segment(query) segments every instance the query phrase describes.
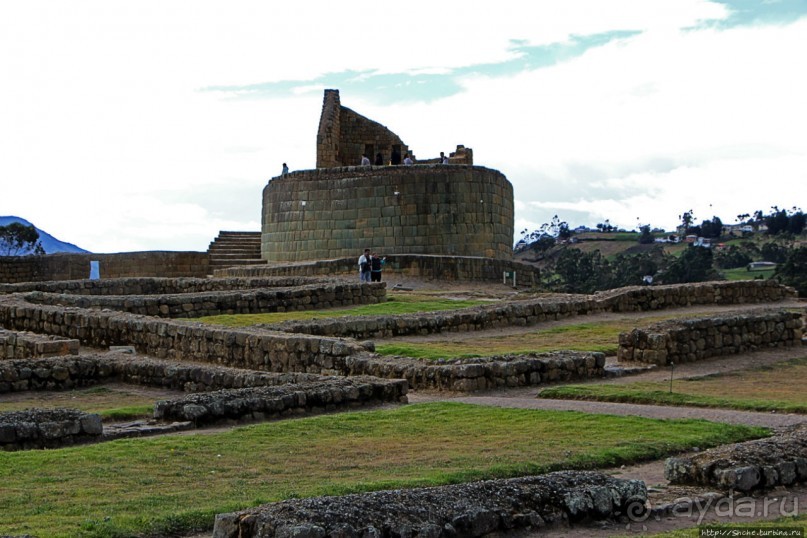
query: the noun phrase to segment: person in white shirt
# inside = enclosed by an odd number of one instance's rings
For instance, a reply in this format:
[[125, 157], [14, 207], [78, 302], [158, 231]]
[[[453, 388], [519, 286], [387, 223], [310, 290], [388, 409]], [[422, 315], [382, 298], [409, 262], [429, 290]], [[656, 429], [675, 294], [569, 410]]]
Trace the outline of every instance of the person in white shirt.
[[409, 155], [410, 154], [406, 154], [403, 163], [404, 161], [404, 165], [409, 166], [413, 165], [413, 161]]
[[363, 255], [359, 257], [358, 262], [359, 269], [360, 273], [360, 282], [371, 282], [371, 260], [370, 249], [365, 249]]
[[361, 161], [361, 166], [370, 166], [371, 163], [368, 157], [364, 154], [362, 154]]

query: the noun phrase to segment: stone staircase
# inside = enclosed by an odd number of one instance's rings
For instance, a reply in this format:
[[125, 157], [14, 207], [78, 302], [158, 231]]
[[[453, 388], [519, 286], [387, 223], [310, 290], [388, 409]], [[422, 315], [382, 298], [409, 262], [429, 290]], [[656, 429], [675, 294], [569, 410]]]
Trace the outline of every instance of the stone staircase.
[[261, 258], [261, 232], [220, 231], [219, 235], [211, 243], [208, 249], [211, 270], [234, 266], [265, 264], [267, 262]]

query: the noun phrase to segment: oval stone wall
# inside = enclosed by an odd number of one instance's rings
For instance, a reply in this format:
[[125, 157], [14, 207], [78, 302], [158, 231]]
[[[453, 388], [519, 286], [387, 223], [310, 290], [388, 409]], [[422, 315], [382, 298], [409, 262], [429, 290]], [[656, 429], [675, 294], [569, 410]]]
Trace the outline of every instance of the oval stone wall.
[[407, 166], [329, 168], [296, 172], [272, 179], [263, 191], [262, 234], [262, 256], [272, 263], [329, 259], [350, 256], [359, 257], [366, 247], [383, 254], [426, 254], [472, 256], [511, 259], [514, 227], [512, 185], [501, 172], [482, 167], [465, 165], [415, 165]]

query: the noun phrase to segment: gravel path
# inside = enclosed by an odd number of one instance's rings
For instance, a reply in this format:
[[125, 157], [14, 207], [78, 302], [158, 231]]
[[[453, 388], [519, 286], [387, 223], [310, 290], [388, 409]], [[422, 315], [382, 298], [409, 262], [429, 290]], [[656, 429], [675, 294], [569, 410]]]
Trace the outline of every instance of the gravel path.
[[[626, 416], [637, 416], [656, 419], [702, 419], [716, 422], [780, 428], [797, 424], [807, 421], [807, 415], [767, 413], [708, 408], [680, 407], [604, 402], [531, 398], [492, 396], [459, 396], [450, 400], [471, 404], [526, 409], [538, 409], [568, 411]], [[410, 403], [436, 400], [423, 395], [410, 394]]]

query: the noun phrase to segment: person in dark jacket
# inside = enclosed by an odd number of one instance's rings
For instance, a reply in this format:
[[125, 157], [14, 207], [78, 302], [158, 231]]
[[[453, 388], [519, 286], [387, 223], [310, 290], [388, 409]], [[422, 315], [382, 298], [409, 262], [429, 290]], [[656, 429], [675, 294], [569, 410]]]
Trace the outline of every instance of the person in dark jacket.
[[373, 253], [371, 256], [371, 282], [382, 282], [382, 269], [385, 262], [386, 258], [380, 258], [377, 254]]

